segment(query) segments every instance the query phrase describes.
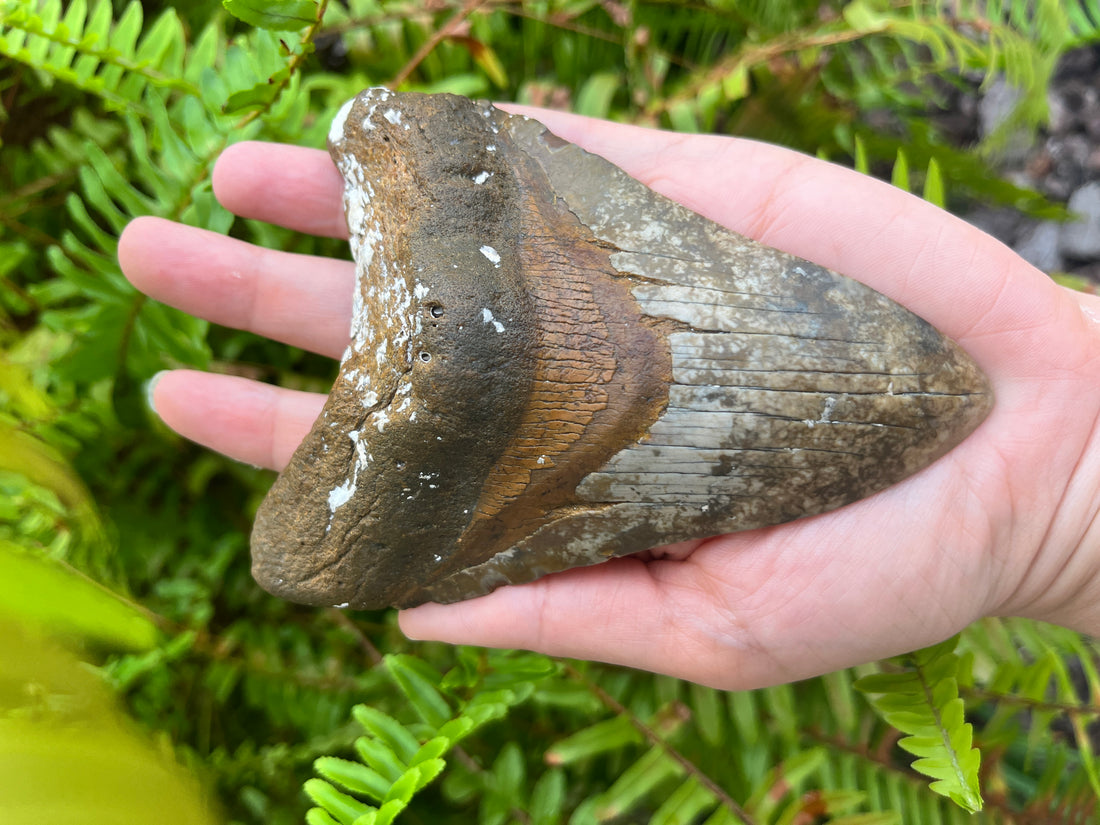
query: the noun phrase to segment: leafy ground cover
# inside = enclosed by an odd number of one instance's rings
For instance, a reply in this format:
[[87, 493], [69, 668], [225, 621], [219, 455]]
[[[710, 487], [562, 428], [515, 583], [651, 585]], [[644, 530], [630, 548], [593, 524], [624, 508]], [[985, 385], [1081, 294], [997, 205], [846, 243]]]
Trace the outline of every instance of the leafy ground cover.
[[0, 813], [4, 821], [116, 821], [286, 823], [470, 822], [861, 823], [976, 821], [1025, 823], [1094, 821], [1100, 789], [1091, 733], [1099, 687], [1096, 644], [1067, 630], [1020, 621], [986, 621], [934, 649], [790, 686], [728, 694], [659, 676], [535, 655], [407, 642], [388, 613], [354, 614], [284, 605], [259, 592], [248, 575], [247, 541], [252, 515], [271, 477], [186, 443], [165, 429], [145, 407], [144, 383], [160, 369], [186, 365], [323, 391], [334, 367], [317, 357], [188, 317], [140, 296], [122, 277], [115, 256], [118, 233], [131, 218], [152, 213], [293, 252], [345, 255], [340, 245], [233, 218], [213, 199], [209, 170], [222, 148], [247, 137], [321, 147], [331, 114], [360, 87], [379, 84], [524, 101], [666, 128], [745, 134], [858, 165], [951, 205], [993, 203], [1056, 217], [1061, 210], [991, 173], [985, 160], [997, 142], [959, 149], [942, 140], [930, 116], [950, 87], [1002, 76], [1025, 92], [1004, 133], [1042, 121], [1047, 81], [1060, 54], [1100, 37], [1100, 24], [1088, 1], [713, 0], [697, 3], [596, 0], [295, 1], [210, 3], [2, 0], [0, 8], [0, 630]]

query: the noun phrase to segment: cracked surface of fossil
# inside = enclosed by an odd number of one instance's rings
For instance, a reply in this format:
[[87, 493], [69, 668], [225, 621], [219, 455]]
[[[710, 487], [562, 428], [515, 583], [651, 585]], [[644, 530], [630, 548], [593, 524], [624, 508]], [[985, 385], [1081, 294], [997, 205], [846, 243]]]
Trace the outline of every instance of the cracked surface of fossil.
[[459, 97], [367, 90], [345, 105], [333, 122], [328, 147], [345, 181], [344, 202], [357, 274], [350, 341], [324, 410], [259, 509], [252, 538], [253, 575], [271, 593], [301, 603], [369, 608], [461, 600], [550, 573], [667, 543], [776, 524], [828, 511], [874, 493], [925, 467], [962, 441], [987, 415], [993, 400], [987, 380], [961, 349], [911, 312], [852, 279], [742, 237], [653, 192], [610, 163], [554, 136], [536, 121]]

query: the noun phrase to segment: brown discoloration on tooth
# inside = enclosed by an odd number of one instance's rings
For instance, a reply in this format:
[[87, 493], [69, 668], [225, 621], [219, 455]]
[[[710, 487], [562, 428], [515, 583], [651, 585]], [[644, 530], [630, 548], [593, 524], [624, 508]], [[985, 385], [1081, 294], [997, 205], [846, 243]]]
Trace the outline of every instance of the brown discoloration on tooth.
[[[528, 318], [511, 321], [529, 324], [532, 332], [532, 382], [519, 425], [484, 486], [474, 519], [462, 539], [462, 570], [511, 547], [579, 502], [576, 489], [584, 478], [600, 469], [613, 455], [643, 437], [665, 408], [671, 375], [671, 355], [656, 322], [642, 313], [630, 290], [632, 282], [609, 264], [610, 249], [596, 238], [557, 197], [539, 168], [513, 146], [505, 128], [496, 139], [511, 151], [515, 173], [522, 182], [519, 235], [524, 239], [517, 252], [533, 310]], [[506, 125], [507, 118], [497, 113], [495, 119]]]
[[498, 586], [670, 542], [774, 524], [833, 509], [888, 486], [934, 461], [980, 424], [993, 401], [986, 380], [961, 350], [916, 316], [857, 282], [731, 233], [646, 189], [613, 166], [551, 135], [537, 123], [459, 98], [366, 91], [338, 115], [329, 145], [347, 183], [345, 201], [358, 273], [352, 340], [324, 412], [261, 507], [253, 535], [254, 575], [268, 590], [299, 602], [374, 607], [467, 599]]

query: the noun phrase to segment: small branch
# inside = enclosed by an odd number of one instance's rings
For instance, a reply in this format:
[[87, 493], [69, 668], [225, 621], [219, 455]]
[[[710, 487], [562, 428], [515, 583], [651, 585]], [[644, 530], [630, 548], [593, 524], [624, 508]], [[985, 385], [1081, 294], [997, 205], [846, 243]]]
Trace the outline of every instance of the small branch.
[[1074, 704], [1032, 699], [1024, 696], [1003, 693], [977, 688], [968, 688], [960, 686], [960, 694], [977, 700], [989, 701], [1020, 706], [1035, 710], [1042, 710], [1060, 712], [1072, 716], [1100, 716], [1100, 706], [1089, 704]]
[[632, 725], [652, 744], [660, 748], [671, 758], [684, 768], [687, 773], [695, 778], [720, 801], [722, 805], [741, 819], [745, 825], [755, 825], [755, 819], [720, 786], [689, 759], [682, 754], [629, 710], [598, 685], [590, 681], [572, 665], [567, 663], [564, 671], [573, 679], [582, 683], [607, 707], [616, 713], [629, 719]]
[[419, 64], [445, 39], [458, 33], [467, 18], [485, 4], [486, 0], [467, 0], [463, 7], [448, 19], [417, 51], [397, 74], [393, 77], [388, 85], [392, 88], [396, 88], [406, 81]]
[[[479, 764], [477, 760], [466, 751], [459, 745], [454, 745], [450, 751], [466, 768], [469, 772], [479, 775], [483, 775], [487, 773], [486, 769]], [[530, 825], [531, 821], [529, 812], [511, 805], [510, 812], [512, 819], [524, 825]]]
[[0, 213], [0, 225], [5, 226], [16, 234], [27, 239], [30, 243], [44, 248], [60, 244], [60, 242], [52, 236], [34, 227], [26, 225], [15, 219]]
[[563, 13], [547, 16], [526, 8], [522, 2], [502, 3], [499, 7], [502, 12], [518, 17], [544, 23], [555, 28], [612, 43], [620, 44], [623, 39], [610, 33], [598, 29], [573, 22], [571, 18]]
[[0, 198], [0, 211], [20, 200], [31, 197], [60, 183], [70, 180], [76, 176], [75, 171], [70, 170], [65, 172], [46, 176], [39, 178], [11, 191]]
[[287, 65], [288, 72], [286, 77], [279, 82], [276, 92], [267, 103], [244, 116], [235, 126], [235, 130], [239, 130], [269, 111], [274, 102], [279, 99], [290, 83], [296, 72], [301, 68], [311, 51], [310, 46], [321, 29], [323, 19], [330, 0], [319, 0], [317, 12], [313, 22], [302, 36], [298, 51], [294, 53], [290, 61]]
[[356, 623], [351, 620], [343, 610], [331, 608], [326, 611], [326, 615], [336, 624], [353, 635], [373, 667], [379, 665], [383, 662], [383, 657], [379, 650], [363, 632]]
[[703, 89], [720, 82], [738, 68], [759, 65], [775, 59], [786, 53], [801, 51], [811, 48], [822, 48], [862, 39], [883, 32], [877, 30], [844, 30], [822, 33], [795, 32], [783, 37], [776, 37], [761, 45], [753, 44], [735, 52], [727, 58], [718, 62], [700, 77], [693, 80], [676, 94], [665, 99], [650, 108], [647, 114], [652, 115], [663, 113], [680, 103], [696, 100]]
[[27, 304], [32, 314], [37, 314], [42, 311], [42, 307], [38, 300], [25, 289], [13, 281], [7, 278], [0, 278], [0, 287], [12, 294]]
[[[24, 67], [21, 65], [15, 65], [14, 79], [7, 90], [3, 100], [0, 102], [3, 112], [10, 114], [14, 109], [17, 98], [22, 86]], [[0, 144], [2, 144], [4, 128], [9, 119], [0, 118]]]
[[[570, 22], [573, 16], [566, 13], [547, 15], [528, 9], [523, 0], [484, 0], [481, 6], [486, 12], [498, 11], [518, 17], [545, 23], [553, 27], [613, 43], [622, 42], [620, 38], [601, 30]], [[412, 10], [403, 10], [360, 17], [327, 27], [322, 30], [322, 34], [338, 34], [361, 28], [367, 28], [391, 22], [407, 21], [419, 18], [431, 19], [433, 11], [427, 8], [412, 7]], [[461, 10], [461, 3], [452, 1], [445, 3], [444, 8]]]

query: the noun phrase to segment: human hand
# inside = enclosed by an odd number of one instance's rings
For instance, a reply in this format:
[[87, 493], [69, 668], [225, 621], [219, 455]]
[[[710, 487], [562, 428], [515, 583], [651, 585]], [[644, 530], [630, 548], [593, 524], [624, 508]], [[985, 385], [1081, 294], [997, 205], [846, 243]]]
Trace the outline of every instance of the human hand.
[[[986, 615], [1026, 615], [1100, 633], [1100, 552], [1095, 521], [1100, 489], [1100, 455], [1093, 445], [1100, 402], [1100, 299], [1060, 288], [995, 240], [933, 206], [868, 177], [779, 148], [737, 139], [670, 134], [550, 112], [526, 110], [559, 135], [607, 158], [658, 191], [733, 230], [858, 279], [908, 307], [961, 344], [991, 378], [997, 402], [988, 420], [953, 452], [900, 484], [840, 510], [776, 527], [707, 539], [554, 575], [455, 605], [429, 604], [401, 612], [401, 627], [410, 637], [535, 650], [630, 665], [725, 688], [746, 688], [793, 680], [931, 644]], [[352, 263], [265, 250], [213, 233], [149, 217], [133, 221], [120, 240], [119, 257], [126, 275], [147, 294], [194, 314], [338, 358], [347, 344], [354, 275]], [[321, 409], [323, 397], [258, 384], [240, 378], [180, 370], [164, 375], [155, 388], [154, 405], [165, 422], [183, 435], [240, 460], [281, 470]], [[318, 235], [347, 237], [341, 206], [342, 180], [323, 151], [244, 142], [225, 151], [214, 171], [214, 192], [235, 213]]]

